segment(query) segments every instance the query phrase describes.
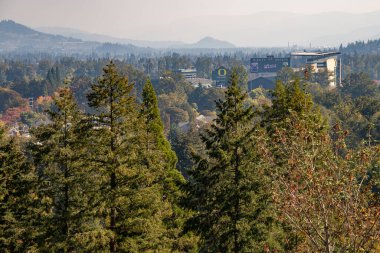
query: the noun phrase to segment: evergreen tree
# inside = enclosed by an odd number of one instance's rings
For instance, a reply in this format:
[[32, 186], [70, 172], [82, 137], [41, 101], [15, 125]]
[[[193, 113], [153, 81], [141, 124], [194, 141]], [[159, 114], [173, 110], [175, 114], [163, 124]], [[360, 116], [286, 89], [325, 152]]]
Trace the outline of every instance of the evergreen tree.
[[56, 66], [48, 70], [47, 77], [46, 75], [46, 80], [47, 80], [49, 85], [48, 89], [48, 93], [51, 94], [56, 91], [56, 90], [59, 86], [61, 83], [61, 78], [59, 68], [60, 67]]
[[145, 85], [142, 92], [143, 100], [141, 112], [141, 115], [145, 122], [146, 127], [144, 156], [146, 160], [146, 164], [147, 168], [157, 173], [158, 184], [162, 185], [163, 190], [162, 195], [164, 204], [169, 208], [167, 217], [163, 217], [166, 225], [168, 243], [172, 248], [174, 250], [183, 250], [185, 246], [186, 248], [194, 246], [187, 243], [185, 238], [180, 238], [180, 233], [182, 229], [183, 222], [187, 213], [179, 207], [178, 201], [182, 194], [180, 188], [184, 183], [184, 179], [180, 172], [176, 169], [177, 158], [175, 152], [171, 150], [171, 146], [164, 134], [164, 130], [159, 111], [157, 98], [153, 87], [149, 79]]
[[293, 111], [300, 115], [310, 115], [311, 112], [316, 112], [316, 109], [313, 103], [311, 95], [305, 92], [305, 84], [302, 84], [299, 79], [295, 79], [285, 84], [278, 80], [276, 87], [272, 92], [272, 107], [266, 111], [266, 114], [270, 119], [273, 123], [282, 121], [291, 114], [292, 110]]
[[58, 66], [56, 66], [55, 69], [55, 78], [56, 86], [58, 86], [61, 82], [61, 78], [60, 71]]
[[97, 84], [92, 85], [92, 89], [88, 96], [90, 106], [96, 110], [96, 114], [92, 117], [94, 126], [91, 130], [91, 138], [94, 148], [89, 152], [92, 165], [97, 171], [99, 178], [96, 183], [99, 190], [94, 198], [98, 200], [97, 210], [104, 216], [105, 229], [111, 233], [109, 237], [109, 252], [124, 252], [165, 251], [165, 245], [163, 237], [165, 232], [165, 227], [161, 218], [166, 215], [167, 206], [162, 205], [162, 187], [158, 182], [158, 173], [150, 168], [154, 164], [149, 156], [146, 156], [144, 146], [150, 143], [144, 141], [147, 131], [144, 123], [139, 116], [138, 106], [132, 93], [133, 86], [127, 78], [118, 74], [115, 64], [111, 62], [104, 69], [104, 74]]
[[34, 130], [35, 143], [33, 147], [35, 162], [39, 170], [40, 177], [38, 191], [42, 200], [41, 205], [45, 210], [40, 218], [43, 232], [41, 240], [41, 250], [68, 251], [81, 248], [81, 240], [85, 241], [89, 239], [82, 238], [84, 234], [91, 234], [85, 226], [88, 206], [88, 200], [83, 192], [88, 191], [89, 178], [89, 174], [85, 167], [83, 162], [85, 159], [83, 140], [78, 131], [82, 116], [73, 98], [73, 93], [67, 88], [59, 90], [54, 97], [53, 109], [49, 111], [51, 123], [40, 127]]
[[190, 129], [187, 131], [182, 131], [179, 127], [173, 126], [170, 130], [169, 135], [169, 139], [173, 149], [177, 155], [178, 159], [177, 168], [186, 179], [188, 176], [187, 174], [189, 169], [191, 169], [194, 165], [194, 160], [192, 154], [196, 153], [200, 153], [203, 147], [199, 134], [199, 132], [195, 125], [190, 120]]
[[[313, 102], [311, 95], [305, 92], [305, 88], [306, 84], [301, 83], [299, 79], [295, 79], [285, 84], [280, 81], [278, 81], [275, 88], [272, 92], [272, 106], [263, 111], [263, 122], [269, 135], [272, 144], [282, 142], [276, 136], [277, 130], [286, 129], [287, 133], [297, 135], [295, 127], [289, 129], [289, 121], [294, 118], [295, 114], [306, 126], [308, 130], [317, 135], [320, 134], [325, 134], [328, 130], [327, 125], [319, 110]], [[283, 150], [280, 146], [275, 145], [271, 145], [272, 152], [276, 156], [274, 161], [277, 163], [277, 169], [281, 168], [283, 163], [287, 163], [287, 157], [282, 155], [281, 154]]]
[[36, 247], [35, 239], [37, 234], [33, 226], [33, 216], [36, 206], [35, 180], [36, 182], [34, 167], [28, 163], [25, 154], [22, 152], [20, 144], [17, 140], [13, 138], [9, 140], [4, 135], [4, 129], [0, 125], [0, 246], [1, 252], [23, 252], [34, 251]]
[[[153, 153], [157, 156], [162, 156], [161, 159], [154, 161], [146, 161], [150, 164], [154, 164], [158, 165], [161, 161], [162, 166], [160, 178], [163, 182], [163, 186], [165, 191], [165, 195], [170, 198], [170, 201], [174, 201], [178, 196], [179, 190], [178, 186], [185, 182], [179, 171], [176, 169], [177, 157], [175, 153], [171, 148], [169, 141], [165, 138], [163, 124], [160, 117], [157, 98], [153, 87], [149, 79], [144, 86], [142, 96], [143, 96], [143, 100], [141, 112], [146, 128], [146, 136], [145, 143], [146, 151], [145, 155], [148, 159]], [[159, 173], [160, 170], [156, 171]]]
[[[157, 149], [161, 150], [165, 155], [168, 161], [168, 165], [171, 169], [175, 168], [177, 160], [176, 154], [171, 150], [171, 147], [164, 134], [164, 130], [159, 111], [157, 98], [153, 87], [149, 79], [144, 86], [142, 94], [143, 100], [141, 114], [145, 121], [147, 134], [152, 134], [153, 138], [153, 146], [157, 146]], [[150, 142], [147, 142], [147, 149], [149, 149]]]
[[275, 241], [271, 242], [272, 219], [270, 215], [270, 191], [266, 187], [269, 181], [265, 174], [266, 168], [265, 156], [266, 148], [265, 132], [253, 121], [254, 113], [253, 108], [243, 106], [248, 94], [242, 92], [238, 85], [236, 72], [231, 74], [231, 83], [225, 94], [225, 101], [217, 101], [217, 120], [202, 138], [206, 148], [206, 157], [198, 157], [196, 167], [189, 172], [190, 176], [187, 188], [187, 205], [195, 212], [193, 217], [187, 223], [188, 229], [193, 230], [200, 235], [201, 252], [262, 252], [266, 248], [277, 247]]

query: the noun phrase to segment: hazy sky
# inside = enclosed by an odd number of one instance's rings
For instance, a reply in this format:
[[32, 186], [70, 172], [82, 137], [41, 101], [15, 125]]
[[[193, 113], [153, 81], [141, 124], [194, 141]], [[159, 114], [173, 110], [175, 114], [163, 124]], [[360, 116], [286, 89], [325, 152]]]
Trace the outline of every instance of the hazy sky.
[[0, 19], [11, 19], [31, 27], [54, 26], [74, 28], [94, 33], [98, 33], [121, 37], [139, 39], [158, 39], [156, 38], [149, 38], [149, 34], [143, 34], [146, 27], [169, 25], [185, 18], [195, 18], [201, 16], [228, 15], [244, 15], [264, 11], [287, 11], [299, 13], [314, 13], [335, 11], [348, 12], [369, 12], [380, 10], [380, 0], [319, 0], [315, 1], [301, 0], [0, 0]]

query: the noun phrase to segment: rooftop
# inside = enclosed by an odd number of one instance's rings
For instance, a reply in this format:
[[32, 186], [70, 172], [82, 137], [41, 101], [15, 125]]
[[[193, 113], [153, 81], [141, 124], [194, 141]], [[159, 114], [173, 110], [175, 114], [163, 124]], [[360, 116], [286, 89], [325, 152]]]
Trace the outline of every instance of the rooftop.
[[291, 56], [327, 56], [325, 57], [330, 56], [339, 55], [342, 53], [338, 52], [293, 52], [292, 54], [291, 52]]

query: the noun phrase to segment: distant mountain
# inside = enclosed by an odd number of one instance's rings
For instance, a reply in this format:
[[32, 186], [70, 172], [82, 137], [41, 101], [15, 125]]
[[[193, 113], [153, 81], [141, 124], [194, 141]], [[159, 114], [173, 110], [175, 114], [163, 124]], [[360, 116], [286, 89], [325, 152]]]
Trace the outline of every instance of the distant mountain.
[[150, 49], [137, 47], [130, 44], [126, 45], [107, 43], [102, 43], [90, 41], [85, 41], [75, 38], [49, 34], [37, 31], [23, 25], [17, 23], [11, 20], [4, 20], [0, 22], [0, 53], [35, 53], [46, 52], [52, 54], [72, 54], [87, 55], [95, 53], [105, 55], [112, 54], [119, 55], [142, 52], [150, 52]]
[[[199, 52], [223, 52], [236, 50], [235, 45], [245, 46], [250, 48], [261, 47], [284, 50], [291, 50], [295, 48], [339, 47], [341, 43], [345, 45], [350, 42], [373, 40], [380, 38], [380, 11], [358, 14], [353, 13], [333, 12], [310, 14], [300, 14], [285, 12], [261, 12], [250, 15], [240, 16], [209, 16], [185, 18], [169, 25], [170, 29], [164, 29], [168, 26], [145, 27], [144, 32], [154, 38], [163, 38], [168, 40], [156, 41], [137, 40], [118, 38], [104, 35], [87, 33], [79, 30], [64, 28], [41, 28], [37, 31], [28, 27], [9, 20], [0, 22], [0, 52], [46, 52], [60, 54], [79, 54], [86, 55], [97, 53], [108, 55], [109, 51], [116, 55], [159, 52], [159, 53], [172, 52], [192, 53]], [[204, 38], [195, 43], [185, 43], [176, 40], [189, 41], [194, 40], [194, 34]]]
[[226, 41], [218, 40], [211, 37], [206, 37], [193, 44], [189, 44], [185, 47], [196, 48], [214, 48], [218, 49], [227, 48], [235, 48], [235, 45]]
[[279, 12], [268, 11], [264, 12], [259, 12], [248, 15], [234, 16], [209, 16], [187, 17], [166, 25], [151, 27], [148, 26], [144, 28], [144, 34], [149, 34], [150, 38], [159, 39], [165, 38], [169, 40], [175, 38], [182, 41], [192, 41], [200, 37], [210, 36], [216, 38], [229, 41], [235, 45], [242, 47], [285, 47], [289, 44], [291, 46], [295, 45], [309, 47], [310, 43], [314, 46], [338, 46], [349, 41], [362, 40], [366, 40], [380, 33], [376, 27], [380, 25], [380, 11], [364, 13], [327, 12], [323, 13], [307, 14], [287, 12]]
[[233, 44], [228, 42], [215, 39], [211, 37], [206, 37], [195, 43], [190, 44], [178, 41], [152, 41], [138, 40], [119, 38], [114, 37], [105, 35], [98, 34], [94, 34], [79, 30], [70, 28], [56, 27], [39, 27], [35, 29], [41, 32], [75, 38], [87, 41], [93, 41], [105, 43], [105, 42], [109, 43], [130, 44], [141, 47], [162, 48], [206, 48], [204, 49], [213, 48], [217, 49], [226, 48], [236, 48]]
[[0, 22], [0, 32], [4, 35], [12, 35], [10, 34], [17, 35], [15, 34], [22, 35], [36, 35], [40, 34], [40, 35], [42, 34], [25, 26], [14, 22], [15, 21], [9, 20], [4, 20]]
[[49, 32], [59, 31], [57, 30], [41, 29], [37, 31], [26, 26], [15, 22], [11, 20], [5, 20], [0, 22], [0, 53], [46, 53], [60, 55], [60, 54], [90, 55], [94, 54], [105, 57], [112, 56], [123, 56], [132, 54], [145, 53], [149, 54], [158, 49], [150, 47], [141, 47], [130, 44], [132, 42], [139, 45], [153, 46], [157, 48], [166, 48], [169, 50], [177, 50], [183, 52], [195, 52], [190, 50], [215, 50], [235, 47], [230, 43], [207, 37], [193, 44], [188, 44], [180, 42], [171, 42], [167, 41], [155, 42], [120, 39], [108, 36], [92, 34], [72, 29], [60, 28], [59, 32], [68, 36], [45, 33]]
[[121, 38], [114, 37], [100, 34], [96, 34], [90, 33], [76, 29], [60, 27], [37, 27], [36, 30], [42, 32], [51, 34], [58, 35], [80, 39], [86, 41], [92, 41], [104, 43], [113, 43], [126, 44], [130, 44], [141, 47], [162, 48], [180, 48], [186, 45], [185, 43], [177, 41], [151, 41], [137, 40]]
[[84, 50], [88, 51], [89, 48], [99, 45], [92, 44], [87, 43], [77, 39], [69, 38], [64, 37], [59, 35], [52, 35], [39, 32], [32, 29], [26, 26], [22, 25], [10, 20], [5, 20], [0, 22], [0, 52], [42, 52], [47, 51], [59, 53], [65, 52], [69, 52], [75, 50]]

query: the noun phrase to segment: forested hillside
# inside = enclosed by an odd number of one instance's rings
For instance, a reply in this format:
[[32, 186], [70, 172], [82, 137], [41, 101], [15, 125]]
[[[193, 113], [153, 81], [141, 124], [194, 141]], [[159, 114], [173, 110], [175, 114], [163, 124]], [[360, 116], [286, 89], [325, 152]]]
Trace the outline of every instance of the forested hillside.
[[362, 41], [358, 41], [353, 43], [349, 43], [346, 47], [340, 47], [340, 50], [343, 54], [343, 63], [344, 67], [343, 70], [345, 74], [349, 74], [355, 72], [365, 72], [369, 74], [372, 79], [379, 80], [380, 78], [380, 39], [376, 40], [369, 40], [366, 42]]
[[380, 39], [376, 39], [376, 40], [361, 41], [357, 41], [352, 43], [348, 43], [348, 45], [344, 47], [341, 47], [341, 51], [346, 54], [379, 54], [380, 52]]
[[[109, 62], [102, 60], [82, 62], [67, 58], [54, 63], [48, 61], [31, 64], [18, 61], [3, 61], [2, 87], [5, 116], [10, 109], [27, 106], [22, 98], [41, 96], [37, 110], [21, 112], [19, 120], [31, 125], [30, 138], [8, 137], [6, 125], [2, 125], [0, 147], [1, 176], [0, 243], [5, 252], [268, 252], [343, 252], [376, 251], [380, 248], [379, 160], [379, 87], [364, 73], [352, 74], [346, 77], [343, 87], [333, 90], [294, 74], [287, 82], [279, 81], [273, 91], [258, 89], [246, 93], [244, 67], [235, 66], [227, 89], [192, 87], [182, 77], [166, 71], [158, 80], [150, 80], [147, 73], [121, 61]], [[213, 122], [200, 128], [194, 119], [199, 113], [213, 114], [215, 118]], [[186, 57], [167, 58], [166, 64], [191, 64]], [[189, 120], [189, 129], [185, 131], [178, 128], [178, 122]]]
[[380, 253], [380, 0], [264, 1], [260, 0], [174, 1], [141, 0], [137, 1], [103, 0], [80, 1], [0, 0], [0, 253], [305, 253]]
[[[309, 73], [286, 67], [277, 73], [275, 89], [269, 90], [262, 88], [248, 89], [250, 58], [264, 56], [269, 52], [277, 56], [287, 56], [287, 51], [265, 49], [256, 53], [241, 51], [206, 54], [165, 53], [154, 55], [139, 53], [118, 58], [93, 56], [86, 58], [76, 55], [67, 56], [39, 53], [2, 54], [0, 60], [0, 252], [327, 252], [376, 252], [380, 250], [380, 101], [378, 41], [350, 44], [343, 50], [343, 86], [329, 87], [325, 73]], [[230, 71], [227, 87], [218, 87], [212, 83], [212, 72], [222, 66]], [[195, 68], [199, 83], [193, 83], [177, 70]], [[103, 44], [105, 52], [111, 52], [115, 45]], [[201, 80], [211, 81], [212, 85], [202, 85]]]

